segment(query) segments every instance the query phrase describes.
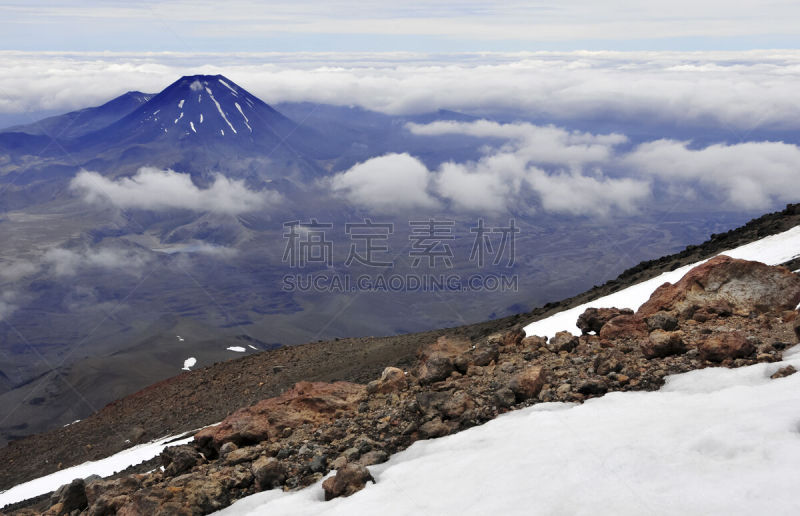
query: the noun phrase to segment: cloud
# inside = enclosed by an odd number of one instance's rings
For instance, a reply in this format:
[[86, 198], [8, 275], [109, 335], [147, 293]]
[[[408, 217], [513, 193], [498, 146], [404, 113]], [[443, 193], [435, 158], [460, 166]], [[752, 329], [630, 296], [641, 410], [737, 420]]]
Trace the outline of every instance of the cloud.
[[559, 121], [578, 119], [619, 119], [641, 123], [677, 123], [705, 127], [724, 127], [740, 133], [761, 126], [797, 129], [800, 125], [800, 105], [796, 101], [796, 85], [800, 80], [800, 50], [778, 51], [712, 52], [536, 52], [435, 55], [405, 52], [373, 54], [365, 53], [323, 53], [212, 54], [166, 53], [50, 53], [0, 52], [0, 66], [7, 72], [0, 76], [0, 113], [76, 109], [99, 104], [132, 89], [156, 93], [181, 76], [196, 73], [222, 73], [267, 102], [306, 101], [362, 107], [388, 113], [403, 114], [427, 112], [443, 108], [480, 114], [503, 110], [519, 118], [534, 117]]
[[16, 292], [5, 290], [0, 294], [0, 321], [8, 319], [13, 313], [18, 308], [15, 302], [17, 296]]
[[133, 177], [114, 180], [108, 179], [97, 173], [84, 170], [78, 173], [71, 183], [71, 188], [81, 194], [87, 203], [102, 203], [106, 202], [123, 209], [139, 209], [156, 211], [178, 209], [233, 215], [264, 209], [280, 201], [280, 194], [268, 190], [260, 191], [249, 190], [242, 181], [229, 179], [221, 175], [216, 176], [214, 183], [208, 189], [201, 189], [193, 184], [190, 175], [168, 170], [160, 170], [144, 166]]
[[40, 269], [36, 264], [22, 260], [12, 262], [0, 264], [0, 279], [13, 282], [36, 273]]
[[732, 145], [718, 144], [699, 149], [690, 148], [689, 143], [670, 140], [659, 140], [639, 145], [629, 154], [622, 158], [622, 162], [636, 172], [658, 177], [670, 185], [685, 183], [699, 183], [737, 208], [754, 209], [768, 209], [776, 202], [795, 202], [800, 196], [800, 147], [782, 142], [751, 142]]
[[401, 154], [389, 154], [368, 160], [351, 167], [348, 171], [334, 175], [328, 182], [333, 192], [353, 203], [381, 213], [407, 212], [413, 210], [433, 210], [439, 208], [439, 203], [428, 193], [430, 173], [422, 162], [406, 153]]
[[394, 154], [372, 159], [334, 177], [333, 192], [344, 196], [351, 202], [375, 210], [400, 212], [414, 208], [434, 207], [438, 205], [432, 194], [457, 212], [490, 213], [544, 210], [548, 212], [578, 215], [607, 215], [614, 211], [632, 213], [650, 194], [649, 181], [627, 178], [612, 178], [605, 175], [599, 166], [613, 161], [616, 146], [629, 141], [623, 134], [592, 134], [524, 123], [502, 124], [486, 121], [466, 122], [436, 122], [424, 125], [410, 123], [407, 128], [415, 134], [429, 136], [456, 134], [501, 140], [497, 147], [484, 147], [485, 154], [480, 160], [463, 163], [445, 162], [436, 170], [430, 170], [420, 161], [407, 154]]
[[134, 275], [138, 275], [151, 259], [146, 253], [138, 250], [108, 248], [94, 249], [86, 249], [77, 251], [63, 248], [54, 248], [45, 252], [41, 259], [41, 263], [45, 266], [56, 276], [73, 276], [83, 269], [96, 268], [112, 270]]

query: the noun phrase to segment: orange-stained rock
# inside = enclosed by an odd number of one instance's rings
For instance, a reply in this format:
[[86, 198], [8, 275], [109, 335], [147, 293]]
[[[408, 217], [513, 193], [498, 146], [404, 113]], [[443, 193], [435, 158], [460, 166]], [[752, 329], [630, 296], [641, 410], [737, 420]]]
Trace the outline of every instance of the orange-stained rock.
[[599, 335], [603, 339], [615, 339], [626, 338], [639, 339], [648, 337], [648, 328], [646, 323], [643, 318], [637, 315], [620, 315], [608, 321], [601, 329]]
[[754, 353], [755, 347], [744, 335], [738, 332], [732, 332], [728, 333], [714, 334], [710, 336], [698, 346], [698, 350], [702, 359], [714, 362], [721, 362], [728, 359], [744, 358]]
[[365, 397], [365, 386], [346, 382], [299, 382], [286, 392], [277, 397], [264, 400], [250, 407], [238, 410], [224, 420], [218, 425], [202, 430], [195, 435], [195, 440], [202, 448], [218, 450], [225, 442], [232, 442], [238, 445], [247, 445], [274, 438], [281, 435], [285, 429], [293, 429], [306, 423], [319, 424], [329, 422], [342, 415], [354, 412], [358, 404]]
[[720, 307], [729, 306], [737, 314], [746, 315], [753, 311], [782, 310], [795, 308], [800, 301], [800, 277], [783, 267], [766, 265], [759, 262], [735, 259], [722, 255], [713, 258], [691, 270], [675, 284], [666, 283], [659, 287], [645, 303], [638, 309], [637, 314], [643, 317], [653, 314], [661, 310], [675, 312], [685, 317], [689, 317], [698, 309], [704, 307]]

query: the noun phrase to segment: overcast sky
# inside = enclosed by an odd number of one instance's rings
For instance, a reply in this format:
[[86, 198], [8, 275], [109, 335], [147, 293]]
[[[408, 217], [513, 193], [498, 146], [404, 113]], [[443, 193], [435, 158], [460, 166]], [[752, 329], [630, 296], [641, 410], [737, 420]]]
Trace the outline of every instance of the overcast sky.
[[497, 1], [381, 1], [301, 0], [265, 2], [242, 0], [215, 1], [197, 0], [142, 1], [98, 0], [11, 0], [0, 5], [0, 44], [5, 50], [136, 51], [386, 51], [399, 50], [433, 52], [602, 49], [631, 50], [736, 50], [760, 48], [797, 48], [800, 44], [800, 2], [788, 0], [739, 0], [735, 2], [716, 0], [651, 0], [643, 3], [625, 0]]

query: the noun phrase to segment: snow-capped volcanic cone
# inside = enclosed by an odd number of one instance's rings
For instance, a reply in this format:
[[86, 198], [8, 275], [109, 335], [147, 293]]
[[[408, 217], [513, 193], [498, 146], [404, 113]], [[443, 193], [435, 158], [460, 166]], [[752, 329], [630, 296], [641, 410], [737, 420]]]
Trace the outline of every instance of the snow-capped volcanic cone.
[[268, 154], [279, 148], [314, 158], [324, 157], [326, 145], [324, 139], [311, 128], [299, 124], [283, 115], [264, 102], [222, 75], [195, 75], [182, 77], [124, 118], [104, 129], [85, 136], [82, 143], [90, 147], [123, 144], [141, 144], [163, 141], [189, 146], [196, 144], [214, 148], [234, 147], [238, 153], [253, 154]]

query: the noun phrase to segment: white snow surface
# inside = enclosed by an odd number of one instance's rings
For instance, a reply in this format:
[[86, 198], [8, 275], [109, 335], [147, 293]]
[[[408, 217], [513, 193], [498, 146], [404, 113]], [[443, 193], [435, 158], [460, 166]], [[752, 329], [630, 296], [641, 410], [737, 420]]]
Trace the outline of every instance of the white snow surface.
[[181, 99], [178, 104], [178, 108], [181, 109], [183, 108], [185, 101], [185, 99]]
[[232, 347], [228, 347], [227, 350], [237, 352], [244, 352], [247, 350], [243, 347], [237, 346], [230, 346]]
[[[214, 103], [220, 115], [235, 134], [238, 133], [234, 127], [228, 119], [226, 115], [223, 111], [220, 104], [215, 98], [211, 90], [206, 86], [206, 91], [209, 95], [211, 99]], [[224, 132], [223, 135], [224, 137]]]
[[[666, 282], [674, 283], [693, 268], [708, 260], [704, 260], [663, 274], [609, 295], [558, 313], [550, 317], [531, 323], [523, 329], [527, 335], [535, 335], [553, 337], [557, 331], [568, 331], [577, 336], [581, 333], [576, 324], [578, 318], [588, 307], [605, 308], [615, 307], [637, 310], [641, 304], [647, 301], [655, 289]], [[787, 231], [720, 253], [734, 258], [758, 261], [771, 265], [784, 263], [800, 255], [800, 225]]]
[[197, 361], [198, 360], [194, 357], [188, 357], [184, 362], [182, 370], [190, 371], [192, 367], [196, 365]]
[[800, 368], [800, 345], [786, 353], [783, 363], [759, 364], [739, 369], [709, 368], [670, 377], [661, 391], [612, 393], [581, 404], [545, 403], [503, 415], [495, 420], [451, 436], [418, 442], [381, 465], [368, 468], [377, 481], [351, 497], [324, 502], [320, 483], [296, 492], [268, 491], [242, 499], [218, 515], [409, 515], [605, 515], [711, 515], [800, 514], [800, 499], [796, 495], [800, 447], [800, 373], [773, 381], [768, 376], [788, 363]]
[[192, 121], [190, 121], [190, 127], [193, 132], [197, 133], [197, 132], [194, 125]]
[[253, 131], [252, 128], [249, 124], [249, 120], [247, 116], [244, 113], [239, 103], [235, 101], [235, 106], [240, 113], [243, 118], [244, 118], [245, 124], [252, 134]]
[[53, 491], [77, 478], [84, 478], [94, 475], [106, 477], [157, 456], [168, 446], [175, 446], [190, 442], [194, 437], [190, 437], [171, 442], [176, 436], [170, 436], [144, 444], [138, 445], [101, 460], [88, 462], [53, 473], [18, 485], [0, 493], [0, 508], [6, 505], [18, 502]]

